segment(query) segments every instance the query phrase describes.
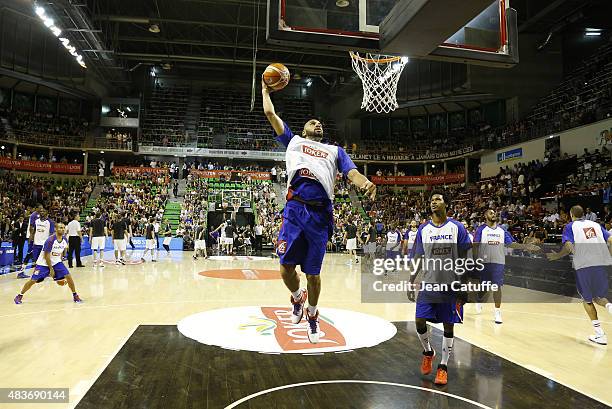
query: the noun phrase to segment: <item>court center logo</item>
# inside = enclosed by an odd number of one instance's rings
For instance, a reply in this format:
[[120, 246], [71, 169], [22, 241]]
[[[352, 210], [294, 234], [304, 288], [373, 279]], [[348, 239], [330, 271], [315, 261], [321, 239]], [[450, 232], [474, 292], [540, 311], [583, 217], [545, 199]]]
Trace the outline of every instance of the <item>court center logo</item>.
[[320, 311], [320, 339], [318, 344], [311, 344], [308, 340], [307, 332], [308, 328], [305, 320], [297, 324], [291, 324], [291, 309], [284, 307], [257, 307], [251, 306], [208, 311], [189, 316], [180, 321], [177, 326], [182, 334], [204, 344], [216, 346], [227, 349], [269, 353], [294, 353], [337, 352], [375, 346], [393, 337], [397, 331], [395, 326], [384, 319], [361, 313], [324, 307]]

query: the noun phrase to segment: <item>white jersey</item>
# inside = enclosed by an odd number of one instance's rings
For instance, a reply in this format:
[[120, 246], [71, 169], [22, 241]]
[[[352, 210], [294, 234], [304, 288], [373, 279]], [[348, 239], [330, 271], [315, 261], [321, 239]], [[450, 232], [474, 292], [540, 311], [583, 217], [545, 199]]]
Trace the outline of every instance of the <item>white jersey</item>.
[[410, 230], [408, 232], [407, 244], [407, 248], [410, 249], [413, 247], [417, 236], [418, 231], [414, 231]]
[[308, 169], [311, 175], [301, 175], [312, 177], [318, 181], [324, 188], [329, 198], [333, 201], [334, 197], [334, 186], [337, 174], [338, 147], [325, 144], [294, 135], [287, 147], [286, 156], [286, 163], [289, 176], [288, 180], [291, 181], [297, 172], [301, 169]]
[[459, 258], [460, 250], [466, 251], [471, 248], [471, 243], [465, 227], [454, 219], [448, 218], [445, 223], [439, 226], [435, 226], [431, 220], [419, 227], [414, 247], [412, 252], [414, 256], [424, 256], [425, 261], [423, 264], [423, 282], [429, 283], [448, 284], [456, 280], [455, 271], [451, 268], [446, 268], [447, 260], [455, 260]]
[[607, 266], [612, 265], [612, 257], [609, 252], [607, 244], [610, 234], [598, 223], [588, 220], [581, 219], [570, 223], [565, 226], [562, 236], [562, 243], [569, 241], [574, 245], [574, 250], [573, 263], [576, 270], [589, 267], [600, 266]]
[[401, 241], [401, 234], [397, 231], [389, 231], [387, 234], [387, 240], [386, 249], [388, 250], [392, 250], [394, 249], [399, 250], [399, 244]]
[[43, 246], [50, 235], [55, 232], [54, 222], [49, 219], [43, 220], [38, 218], [35, 222], [35, 231], [33, 243], [34, 245]]
[[50, 253], [51, 265], [54, 266], [57, 264], [62, 262], [62, 255], [64, 251], [68, 246], [67, 240], [63, 237], [61, 241], [57, 241], [57, 237], [54, 233], [52, 236], [48, 237], [43, 246], [43, 248], [36, 262], [37, 265], [43, 266], [47, 267], [48, 265], [46, 261], [44, 256], [46, 251]]
[[479, 243], [478, 252], [478, 256], [485, 264], [489, 263], [505, 265], [505, 246], [514, 242], [514, 240], [510, 233], [497, 224], [494, 229], [485, 224], [478, 227], [474, 240], [475, 243]]

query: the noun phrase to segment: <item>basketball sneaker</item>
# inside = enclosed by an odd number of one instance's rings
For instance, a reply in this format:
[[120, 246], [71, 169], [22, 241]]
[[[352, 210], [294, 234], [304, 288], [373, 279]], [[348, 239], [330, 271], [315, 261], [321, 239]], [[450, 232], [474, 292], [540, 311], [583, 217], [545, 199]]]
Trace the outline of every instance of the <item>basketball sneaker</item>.
[[15, 305], [16, 303], [17, 305], [22, 304], [22, 301], [23, 295], [19, 294], [14, 298]]
[[304, 314], [304, 305], [307, 299], [307, 293], [306, 289], [301, 289], [301, 296], [298, 301], [294, 299], [293, 295], [291, 295], [290, 300], [293, 305], [293, 310], [291, 320], [293, 324], [298, 324], [301, 320]]
[[435, 385], [446, 385], [448, 376], [447, 371], [447, 366], [442, 364], [439, 364], [437, 370], [436, 377], [434, 381]]
[[319, 324], [319, 313], [318, 309], [314, 316], [310, 316], [307, 309], [306, 312], [306, 316], [308, 323], [308, 338], [311, 344], [317, 344], [319, 341], [319, 335], [320, 331]]
[[422, 375], [426, 375], [430, 374], [432, 370], [432, 366], [435, 355], [435, 350], [431, 349], [433, 350], [428, 352], [423, 351], [423, 357], [421, 367], [421, 373]]
[[496, 324], [501, 324], [503, 323], [501, 310], [500, 309], [496, 309], [495, 312], [495, 317], [494, 319]]
[[20, 271], [17, 275], [16, 278], [21, 279], [29, 278], [30, 276], [26, 274], [25, 273], [24, 271]]
[[592, 335], [588, 338], [590, 341], [600, 345], [607, 345], [607, 336], [604, 334], [594, 334], [596, 335]]
[[76, 303], [81, 303], [83, 302], [82, 298], [81, 300], [78, 294], [74, 294], [73, 297], [73, 301]]

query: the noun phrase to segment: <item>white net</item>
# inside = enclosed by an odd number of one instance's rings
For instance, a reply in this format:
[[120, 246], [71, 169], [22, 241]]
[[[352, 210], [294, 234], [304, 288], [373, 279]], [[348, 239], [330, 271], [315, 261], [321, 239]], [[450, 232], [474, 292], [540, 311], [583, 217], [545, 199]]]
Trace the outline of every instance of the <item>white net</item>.
[[408, 57], [400, 57], [366, 53], [363, 57], [357, 52], [350, 51], [353, 69], [358, 75], [362, 81], [363, 93], [361, 108], [369, 112], [388, 113], [395, 110], [398, 106], [396, 94], [399, 79], [404, 68], [408, 61]]

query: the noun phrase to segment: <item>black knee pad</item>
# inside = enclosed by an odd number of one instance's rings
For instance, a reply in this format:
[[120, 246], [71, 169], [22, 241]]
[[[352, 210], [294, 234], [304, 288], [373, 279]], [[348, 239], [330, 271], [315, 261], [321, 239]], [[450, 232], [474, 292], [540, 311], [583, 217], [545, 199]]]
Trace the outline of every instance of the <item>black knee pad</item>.
[[452, 332], [444, 332], [443, 336], [446, 338], [452, 338], [454, 337], [454, 333]]
[[421, 335], [426, 333], [427, 331], [427, 325], [425, 322], [425, 324], [421, 326], [417, 324], [416, 325], [416, 329], [417, 333], [421, 334]]

